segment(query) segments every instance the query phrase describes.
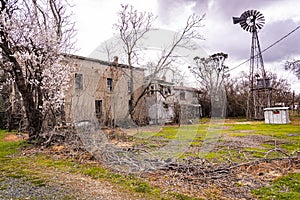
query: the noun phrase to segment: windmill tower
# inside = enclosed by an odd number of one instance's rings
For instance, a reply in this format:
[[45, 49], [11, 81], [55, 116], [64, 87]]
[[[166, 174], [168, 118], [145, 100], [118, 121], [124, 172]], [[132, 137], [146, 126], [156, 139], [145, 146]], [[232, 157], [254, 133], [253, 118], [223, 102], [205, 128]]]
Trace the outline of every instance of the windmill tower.
[[263, 109], [270, 106], [270, 90], [271, 92], [270, 83], [270, 78], [267, 78], [264, 68], [264, 64], [262, 56], [261, 51], [260, 45], [258, 37], [258, 31], [262, 28], [265, 23], [265, 19], [263, 15], [259, 11], [255, 10], [249, 10], [242, 13], [241, 17], [233, 17], [233, 24], [238, 24], [239, 23], [242, 28], [252, 34], [251, 50], [250, 55], [250, 66], [249, 83], [250, 81], [249, 88], [249, 94], [247, 104], [247, 119], [264, 119], [264, 113]]

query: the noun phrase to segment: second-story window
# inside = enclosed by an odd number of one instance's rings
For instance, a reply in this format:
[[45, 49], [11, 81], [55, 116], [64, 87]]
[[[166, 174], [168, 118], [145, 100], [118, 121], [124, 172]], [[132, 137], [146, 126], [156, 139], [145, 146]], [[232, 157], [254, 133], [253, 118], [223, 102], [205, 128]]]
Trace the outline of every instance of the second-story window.
[[83, 89], [83, 74], [80, 74], [76, 73], [75, 76], [75, 89]]
[[107, 90], [108, 92], [112, 92], [113, 88], [113, 80], [111, 78], [107, 78]]
[[180, 100], [185, 100], [185, 93], [186, 92], [182, 91], [180, 93]]

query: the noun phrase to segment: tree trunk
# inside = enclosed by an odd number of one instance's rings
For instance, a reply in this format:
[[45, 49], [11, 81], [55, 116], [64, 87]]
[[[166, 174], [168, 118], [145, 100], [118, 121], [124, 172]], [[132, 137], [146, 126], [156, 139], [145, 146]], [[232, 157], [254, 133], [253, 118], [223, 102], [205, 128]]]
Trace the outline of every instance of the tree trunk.
[[20, 91], [22, 95], [24, 103], [26, 117], [28, 122], [27, 125], [26, 130], [30, 131], [29, 132], [29, 140], [34, 140], [38, 139], [42, 128], [42, 114], [36, 103], [34, 101], [32, 93], [28, 91]]
[[31, 85], [26, 84], [26, 81], [23, 75], [23, 73], [21, 67], [17, 61], [13, 56], [8, 56], [9, 60], [14, 64], [13, 68], [11, 72], [14, 79], [17, 87], [22, 96], [25, 109], [25, 112], [27, 120], [27, 125], [26, 130], [29, 131], [29, 140], [34, 140], [38, 139], [40, 133], [42, 128], [42, 114], [40, 108], [39, 108], [42, 104], [42, 95], [41, 91], [38, 90], [38, 97], [35, 103], [33, 91], [30, 87], [27, 87]]

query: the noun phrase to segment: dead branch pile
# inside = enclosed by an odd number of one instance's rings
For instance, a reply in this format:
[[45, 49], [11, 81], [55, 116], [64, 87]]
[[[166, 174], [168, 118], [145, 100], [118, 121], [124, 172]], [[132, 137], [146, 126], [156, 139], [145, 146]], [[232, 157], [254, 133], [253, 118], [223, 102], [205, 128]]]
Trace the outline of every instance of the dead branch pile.
[[[300, 155], [298, 151], [289, 154], [277, 147], [266, 152], [264, 157], [258, 159], [252, 156], [252, 152], [246, 151], [235, 146], [228, 146], [221, 144], [216, 147], [215, 151], [227, 151], [227, 155], [223, 155], [223, 162], [218, 162], [198, 157], [188, 157], [184, 159], [162, 158], [156, 153], [150, 151], [142, 145], [120, 146], [115, 145], [112, 141], [121, 136], [121, 141], [124, 142], [124, 136], [120, 129], [118, 133], [106, 129], [102, 130], [93, 123], [90, 123], [81, 127], [77, 127], [77, 131], [68, 129], [49, 132], [45, 134], [45, 139], [44, 146], [52, 149], [52, 153], [64, 154], [70, 157], [82, 159], [88, 159], [95, 158], [105, 166], [113, 170], [127, 174], [134, 174], [147, 179], [153, 184], [161, 187], [173, 192], [181, 193], [196, 197], [201, 197], [210, 198], [210, 195], [216, 195], [211, 199], [252, 199], [251, 190], [268, 185], [270, 181], [287, 173], [300, 170]], [[239, 157], [238, 161], [233, 159]], [[176, 143], [175, 146], [181, 145]]]
[[182, 163], [171, 163], [168, 167], [146, 175], [143, 177], [148, 179], [153, 184], [165, 188], [169, 191], [181, 193], [192, 196], [208, 199], [254, 199], [251, 193], [251, 190], [266, 186], [273, 180], [286, 174], [289, 172], [299, 172], [300, 166], [300, 156], [295, 156], [293, 157], [269, 158], [259, 159], [250, 162], [231, 164], [212, 163], [207, 160], [198, 158], [191, 158]]
[[43, 141], [40, 145], [40, 150], [45, 152], [46, 150], [48, 154], [55, 155], [59, 157], [69, 158], [73, 158], [81, 161], [85, 159], [92, 159], [92, 157], [86, 150], [77, 131], [72, 127], [60, 127], [43, 133], [42, 137]]

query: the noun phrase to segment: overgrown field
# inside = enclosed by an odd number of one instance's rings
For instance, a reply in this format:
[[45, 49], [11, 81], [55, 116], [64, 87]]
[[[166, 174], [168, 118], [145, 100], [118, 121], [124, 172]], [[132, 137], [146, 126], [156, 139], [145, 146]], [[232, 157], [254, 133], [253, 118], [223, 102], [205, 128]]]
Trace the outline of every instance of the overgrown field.
[[[210, 123], [209, 119], [203, 119], [200, 124], [177, 127], [166, 127], [157, 133], [151, 132], [139, 133], [139, 137], [134, 141], [137, 146], [142, 147], [154, 152], [170, 142], [176, 140], [186, 140], [190, 146], [186, 151], [178, 153], [178, 157], [177, 161], [182, 164], [175, 170], [171, 170], [167, 173], [158, 173], [157, 176], [152, 176], [148, 179], [153, 182], [168, 188], [172, 191], [176, 191], [193, 196], [201, 197], [198, 191], [202, 191], [203, 198], [222, 199], [249, 199], [253, 198], [270, 199], [278, 199], [290, 197], [292, 199], [300, 199], [300, 181], [299, 177], [300, 159], [300, 123], [299, 118], [294, 118], [291, 124], [266, 124], [260, 121], [232, 120], [225, 120], [224, 123]], [[207, 141], [211, 141], [212, 145], [211, 149], [207, 152], [202, 147]], [[169, 179], [168, 184], [164, 184], [164, 179]], [[201, 168], [201, 170], [196, 170], [193, 168]], [[173, 184], [178, 187], [169, 186]]]
[[[146, 173], [132, 174], [118, 173], [102, 166], [99, 162], [88, 157], [84, 160], [72, 159], [67, 159], [65, 155], [61, 156], [58, 147], [54, 146], [46, 150], [37, 149], [29, 146], [23, 141], [3, 141], [8, 134], [5, 130], [0, 132], [0, 166], [1, 172], [0, 183], [9, 178], [20, 179], [37, 187], [46, 187], [53, 184], [68, 188], [72, 183], [64, 184], [64, 179], [60, 182], [56, 177], [90, 177], [86, 183], [86, 188], [90, 182], [103, 182], [113, 187], [115, 192], [123, 193], [123, 199], [129, 198], [136, 199], [273, 199], [300, 199], [300, 118], [294, 118], [291, 124], [279, 125], [270, 125], [257, 121], [247, 121], [243, 119], [236, 120], [226, 120], [222, 123], [210, 123], [210, 119], [202, 119], [199, 124], [194, 125], [170, 126], [161, 127], [158, 131], [145, 130], [139, 132], [123, 141], [128, 149], [142, 149], [149, 152], [158, 152], [171, 142], [180, 142], [186, 146], [183, 151], [173, 152], [172, 157], [167, 156], [171, 154], [161, 155], [164, 159], [169, 159], [170, 164], [166, 168]], [[76, 187], [66, 193], [58, 194], [61, 199], [74, 199], [82, 198], [93, 199], [87, 195], [80, 197], [80, 188]], [[6, 190], [5, 186], [0, 186], [0, 200], [2, 192]], [[122, 146], [122, 140], [117, 143]], [[206, 144], [208, 148], [203, 148]]]
[[[188, 141], [190, 148], [179, 157], [182, 158], [186, 158], [190, 156], [207, 158], [216, 160], [221, 162], [226, 160], [230, 154], [234, 162], [242, 161], [243, 158], [235, 153], [241, 152], [250, 159], [251, 158], [257, 158], [272, 157], [295, 154], [300, 151], [300, 124], [299, 119], [294, 119], [293, 124], [264, 124], [264, 122], [258, 121], [252, 121], [248, 122], [243, 120], [225, 120], [224, 123], [218, 124], [211, 124], [205, 118], [202, 123], [194, 125], [182, 125], [181, 127], [175, 126], [164, 127], [160, 132], [144, 132], [137, 134], [134, 141], [135, 145], [139, 145], [152, 150], [161, 148], [172, 140]], [[205, 141], [210, 140], [210, 135], [214, 140], [214, 148], [209, 152], [201, 152], [201, 147]]]

